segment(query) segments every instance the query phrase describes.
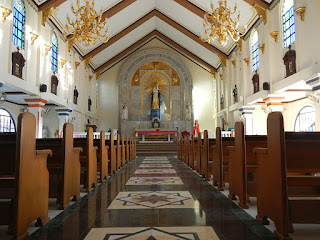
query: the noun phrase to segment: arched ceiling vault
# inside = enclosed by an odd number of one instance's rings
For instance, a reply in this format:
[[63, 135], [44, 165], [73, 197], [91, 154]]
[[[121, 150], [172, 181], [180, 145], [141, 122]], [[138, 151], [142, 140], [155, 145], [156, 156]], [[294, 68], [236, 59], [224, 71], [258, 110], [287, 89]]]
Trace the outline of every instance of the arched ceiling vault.
[[[223, 48], [216, 42], [212, 45], [203, 42], [198, 38], [204, 34], [203, 22], [203, 18], [205, 11], [210, 9], [211, 1], [217, 8], [219, 0], [111, 0], [95, 0], [95, 10], [98, 12], [103, 11], [102, 19], [106, 19], [110, 39], [106, 44], [99, 41], [94, 45], [86, 47], [80, 43], [76, 43], [74, 47], [84, 59], [92, 58], [90, 65], [97, 72], [101, 72], [111, 67], [118, 62], [135, 51], [151, 39], [156, 38], [162, 41], [176, 51], [187, 57], [202, 67], [209, 71], [214, 71], [221, 65], [221, 59], [226, 59], [237, 45], [229, 38], [227, 45]], [[39, 11], [45, 12], [47, 10], [54, 7], [50, 20], [59, 30], [62, 34], [66, 33], [65, 27], [68, 15], [72, 21], [73, 15], [71, 11], [71, 6], [76, 6], [76, 0], [33, 0], [38, 7]], [[253, 6], [255, 5], [263, 9], [268, 10], [270, 5], [273, 0], [227, 0], [229, 9], [233, 9], [234, 5], [237, 4], [239, 13], [241, 14], [240, 23], [241, 26], [247, 25], [248, 30], [252, 27], [259, 18], [256, 10]], [[80, 6], [84, 5], [84, 0], [80, 0]]]

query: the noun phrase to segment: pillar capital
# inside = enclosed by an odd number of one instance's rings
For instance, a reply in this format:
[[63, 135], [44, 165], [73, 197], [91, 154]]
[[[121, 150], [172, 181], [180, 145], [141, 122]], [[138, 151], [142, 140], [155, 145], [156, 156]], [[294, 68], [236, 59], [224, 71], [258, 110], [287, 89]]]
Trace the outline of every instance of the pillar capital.
[[266, 104], [267, 105], [266, 110], [268, 112], [273, 112], [277, 111], [282, 112], [283, 110], [283, 105], [282, 103], [285, 98], [285, 97], [277, 95], [269, 95], [269, 96], [263, 99], [263, 100]]
[[28, 105], [28, 107], [34, 107], [43, 108], [47, 102], [47, 100], [37, 97], [31, 97], [27, 99], [24, 99], [25, 101]]

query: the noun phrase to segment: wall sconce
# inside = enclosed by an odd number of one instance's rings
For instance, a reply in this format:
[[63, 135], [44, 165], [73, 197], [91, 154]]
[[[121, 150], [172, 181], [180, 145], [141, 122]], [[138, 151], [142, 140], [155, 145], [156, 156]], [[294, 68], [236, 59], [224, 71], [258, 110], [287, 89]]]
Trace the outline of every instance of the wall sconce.
[[92, 75], [89, 75], [89, 83], [93, 77]]
[[0, 6], [0, 12], [2, 12], [2, 22], [5, 22], [7, 17], [12, 13], [12, 10], [9, 9], [3, 6]]
[[80, 62], [75, 62], [75, 69], [77, 69], [80, 64]]
[[47, 56], [49, 51], [51, 50], [51, 46], [50, 46], [46, 44], [45, 45], [45, 56]]
[[300, 7], [296, 9], [295, 8], [295, 13], [299, 16], [300, 16], [302, 21], [306, 20], [305, 19], [305, 15], [306, 7]]
[[265, 44], [259, 44], [259, 48], [262, 52], [262, 54], [264, 54], [265, 46]]
[[274, 31], [270, 33], [270, 35], [273, 39], [274, 38], [276, 44], [278, 42], [278, 38], [279, 32], [278, 31]]
[[34, 45], [34, 42], [39, 36], [40, 35], [30, 32], [31, 38], [31, 45]]
[[231, 61], [232, 65], [233, 63], [234, 69], [236, 66], [236, 60]]
[[61, 68], [63, 68], [65, 64], [67, 61], [67, 60], [62, 59], [60, 60], [61, 66]]
[[243, 59], [247, 65], [248, 66], [249, 66], [250, 60], [249, 58], [245, 58]]

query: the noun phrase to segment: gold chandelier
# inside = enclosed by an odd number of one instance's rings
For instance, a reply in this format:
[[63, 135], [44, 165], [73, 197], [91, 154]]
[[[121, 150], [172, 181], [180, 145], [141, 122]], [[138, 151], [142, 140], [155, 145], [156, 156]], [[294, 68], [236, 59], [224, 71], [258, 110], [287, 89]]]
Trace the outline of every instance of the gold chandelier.
[[231, 37], [233, 41], [237, 42], [244, 34], [246, 30], [246, 27], [243, 28], [243, 34], [238, 29], [240, 17], [240, 13], [237, 18], [235, 22], [231, 19], [231, 15], [235, 14], [237, 10], [237, 6], [234, 7], [234, 12], [231, 12], [227, 7], [227, 1], [219, 1], [219, 8], [214, 9], [213, 3], [211, 6], [211, 14], [208, 10], [204, 17], [204, 22], [205, 34], [207, 38], [206, 40], [201, 35], [200, 39], [205, 42], [212, 44], [216, 39], [222, 47], [226, 46], [229, 37]]
[[68, 24], [71, 26], [66, 25], [66, 28], [68, 36], [66, 36], [68, 43], [68, 50], [70, 51], [71, 47], [73, 46], [75, 41], [81, 42], [87, 47], [95, 44], [98, 38], [101, 42], [106, 43], [109, 39], [107, 35], [109, 31], [108, 28], [103, 35], [99, 33], [106, 27], [107, 21], [101, 22], [103, 12], [101, 11], [99, 16], [94, 9], [95, 3], [93, 0], [90, 7], [90, 0], [85, 0], [85, 5], [81, 7], [80, 6], [79, 0], [77, 0], [77, 5], [78, 9], [76, 12], [72, 6], [71, 10], [75, 17], [75, 22], [70, 22], [70, 18], [67, 17]]

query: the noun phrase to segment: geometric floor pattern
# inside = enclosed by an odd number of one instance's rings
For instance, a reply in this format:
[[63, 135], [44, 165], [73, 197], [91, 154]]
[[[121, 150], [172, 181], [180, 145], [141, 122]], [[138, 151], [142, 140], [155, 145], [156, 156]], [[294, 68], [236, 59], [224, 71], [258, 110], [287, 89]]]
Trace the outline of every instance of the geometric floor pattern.
[[126, 186], [129, 185], [183, 185], [183, 184], [182, 180], [178, 177], [131, 177], [126, 184]]
[[204, 226], [202, 227], [159, 227], [137, 228], [96, 228], [92, 229], [86, 237], [85, 240], [123, 239], [151, 240], [155, 239], [175, 240], [186, 240], [207, 239], [218, 240], [219, 238], [211, 227]]

